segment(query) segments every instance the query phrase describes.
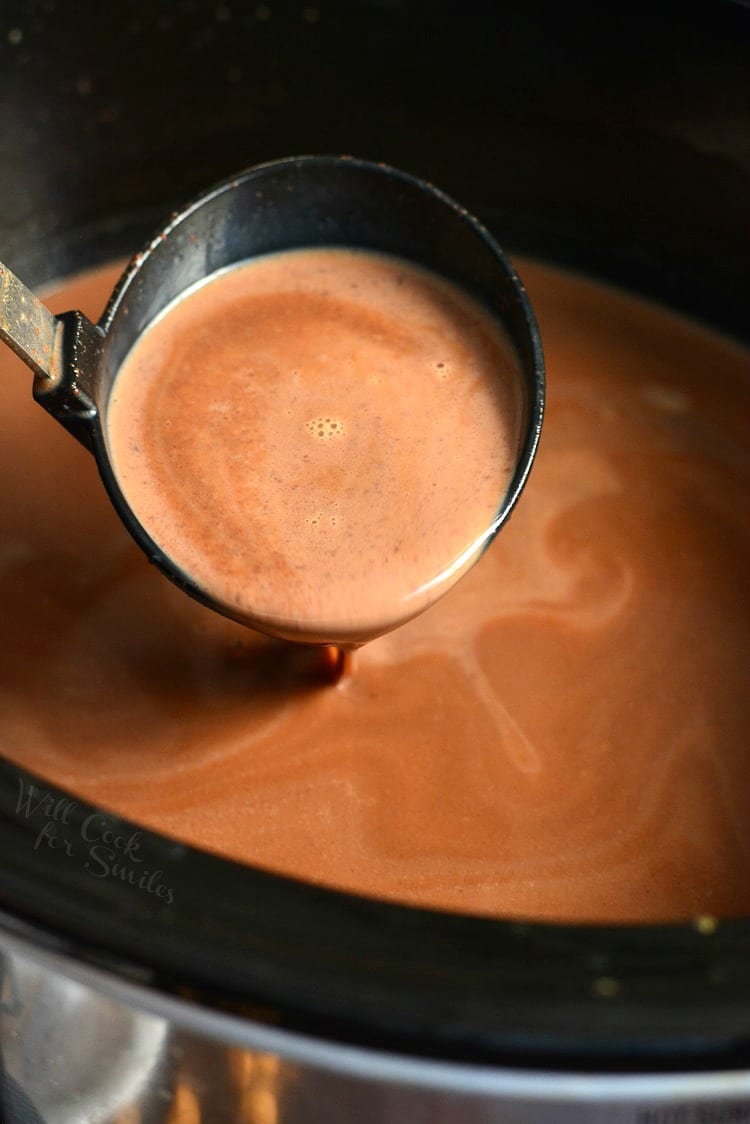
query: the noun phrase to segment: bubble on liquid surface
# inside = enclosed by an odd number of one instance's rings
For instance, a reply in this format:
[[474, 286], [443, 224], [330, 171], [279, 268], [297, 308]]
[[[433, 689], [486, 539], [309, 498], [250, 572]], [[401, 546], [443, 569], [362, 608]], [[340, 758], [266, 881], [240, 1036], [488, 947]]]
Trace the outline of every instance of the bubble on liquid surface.
[[322, 441], [329, 441], [339, 439], [346, 436], [346, 429], [342, 419], [335, 417], [319, 417], [311, 419], [305, 423], [308, 430], [314, 437]]
[[326, 513], [321, 511], [311, 513], [305, 518], [305, 522], [308, 526], [325, 528], [326, 527], [336, 527], [339, 521], [336, 513]]

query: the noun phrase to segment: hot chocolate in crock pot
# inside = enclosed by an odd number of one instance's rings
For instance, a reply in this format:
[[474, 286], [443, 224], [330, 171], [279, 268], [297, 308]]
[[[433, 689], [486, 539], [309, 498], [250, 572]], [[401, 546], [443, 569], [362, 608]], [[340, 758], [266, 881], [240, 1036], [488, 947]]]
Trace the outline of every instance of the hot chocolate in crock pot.
[[[330, 690], [311, 683], [307, 656], [219, 619], [168, 587], [138, 554], [98, 493], [95, 467], [30, 401], [24, 370], [7, 370], [3, 484], [5, 643], [0, 661], [3, 742], [12, 759], [68, 790], [156, 830], [235, 859], [327, 885], [404, 902], [474, 913], [567, 921], [674, 921], [705, 914], [740, 915], [750, 907], [750, 723], [742, 687], [750, 641], [744, 573], [750, 552], [743, 500], [748, 480], [746, 354], [742, 349], [655, 306], [527, 261], [522, 270], [540, 321], [550, 372], [549, 420], [532, 481], [515, 517], [473, 572], [424, 615], [360, 650], [355, 676]], [[98, 312], [114, 273], [105, 270], [65, 286], [55, 303], [83, 301], [91, 314]], [[37, 669], [43, 668], [45, 691], [36, 690]], [[22, 465], [23, 496], [13, 484]]]
[[[276, 1115], [279, 1124], [428, 1121], [554, 1124], [714, 1124], [746, 1119], [750, 1102], [750, 926], [747, 916], [747, 713], [737, 664], [746, 648], [746, 531], [737, 529], [737, 439], [747, 398], [728, 391], [746, 360], [734, 344], [665, 311], [665, 305], [747, 341], [747, 7], [729, 0], [680, 7], [630, 4], [593, 20], [587, 6], [341, 1], [244, 5], [187, 0], [92, 6], [80, 20], [55, 0], [5, 0], [0, 38], [0, 257], [34, 287], [133, 253], [171, 208], [232, 170], [292, 152], [361, 152], [442, 184], [494, 230], [526, 280], [546, 345], [550, 398], [540, 455], [516, 515], [476, 569], [435, 610], [366, 649], [351, 683], [325, 690], [280, 647], [206, 614], [144, 566], [110, 510], [89, 457], [31, 403], [26, 369], [6, 372], [0, 508], [8, 534], [3, 564], [3, 754], [0, 770], [0, 881], [3, 977], [0, 1067], [47, 1124], [81, 1120], [82, 1094], [103, 1118], [101, 1091], [139, 1055], [139, 1082], [120, 1086], [107, 1123], [231, 1124]], [[45, 777], [76, 787], [71, 843], [89, 815], [103, 815], [115, 835], [141, 831], [143, 863], [175, 900], [86, 871], [80, 857], [32, 848], [43, 821], [17, 810], [20, 782], [65, 798]], [[97, 316], [118, 272], [114, 268], [58, 298]], [[242, 862], [247, 855], [271, 870], [309, 872], [324, 885], [353, 886], [391, 899], [364, 899], [265, 874]], [[666, 926], [519, 922], [518, 916], [682, 919]], [[80, 1065], [84, 1036], [105, 1043], [98, 1073]], [[654, 302], [625, 299], [582, 275], [623, 286]], [[23, 1117], [0, 1079], [2, 1112], [17, 1124]], [[461, 913], [396, 907], [394, 899], [453, 907]], [[129, 1027], [120, 1052], [99, 1028]], [[521, 259], [521, 253], [578, 271], [578, 277]], [[108, 809], [120, 806], [137, 820], [123, 825]], [[63, 599], [53, 565], [68, 571]]]

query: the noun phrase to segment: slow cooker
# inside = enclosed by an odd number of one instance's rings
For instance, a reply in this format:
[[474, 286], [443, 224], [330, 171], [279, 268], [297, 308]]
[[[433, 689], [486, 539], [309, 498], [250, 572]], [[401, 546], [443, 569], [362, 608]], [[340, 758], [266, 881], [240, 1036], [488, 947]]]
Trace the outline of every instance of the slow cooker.
[[[309, 1124], [359, 1121], [446, 1124], [629, 1121], [639, 1124], [720, 1124], [750, 1120], [750, 920], [697, 917], [692, 924], [612, 927], [488, 920], [396, 905], [324, 889], [224, 860], [151, 832], [142, 833], [142, 854], [172, 892], [157, 897], [109, 879], [94, 879], [63, 850], [33, 848], [38, 827], [25, 802], [31, 795], [73, 840], [93, 822], [123, 841], [137, 828], [3, 761], [0, 765], [0, 1115], [5, 1124], [241, 1124]], [[179, 0], [76, 7], [53, 0], [2, 0], [0, 15], [0, 258], [34, 287], [135, 251], [171, 209], [219, 178], [262, 161], [304, 152], [349, 153], [388, 162], [439, 184], [480, 216], [510, 253], [529, 254], [632, 289], [739, 338], [746, 338], [750, 138], [747, 76], [750, 12], [739, 2], [619, 7], [408, 0], [269, 0], [265, 4]]]

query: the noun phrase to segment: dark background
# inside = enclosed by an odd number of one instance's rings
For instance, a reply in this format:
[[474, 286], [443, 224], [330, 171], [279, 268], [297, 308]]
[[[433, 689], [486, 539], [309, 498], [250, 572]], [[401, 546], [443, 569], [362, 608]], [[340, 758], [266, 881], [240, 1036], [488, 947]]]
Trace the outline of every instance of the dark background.
[[522, 250], [605, 275], [663, 298], [739, 333], [746, 332], [745, 302], [750, 248], [749, 10], [729, 0], [689, 4], [611, 5], [410, 0], [271, 0], [265, 3], [133, 0], [117, 4], [0, 0], [0, 257], [34, 284], [122, 251], [133, 251], [173, 206], [217, 180], [257, 161], [309, 152], [344, 152], [393, 163], [436, 182], [484, 217], [508, 250]]

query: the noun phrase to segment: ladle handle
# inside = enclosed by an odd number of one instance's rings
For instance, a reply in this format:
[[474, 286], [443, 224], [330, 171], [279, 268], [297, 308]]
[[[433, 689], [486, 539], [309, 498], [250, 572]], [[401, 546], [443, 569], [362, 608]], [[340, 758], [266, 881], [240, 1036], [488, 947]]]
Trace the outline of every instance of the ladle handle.
[[40, 379], [51, 380], [59, 378], [62, 361], [62, 346], [63, 324], [34, 295], [15, 275], [7, 266], [0, 262], [0, 337], [34, 372]]
[[88, 449], [92, 450], [92, 426], [97, 413], [95, 403], [103, 336], [102, 331], [78, 311], [69, 311], [55, 317], [4, 264], [0, 262], [0, 338], [35, 372], [34, 398]]

